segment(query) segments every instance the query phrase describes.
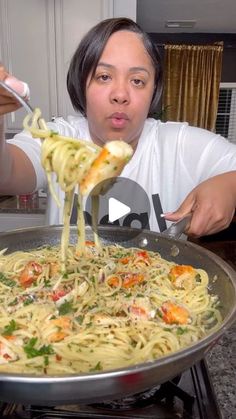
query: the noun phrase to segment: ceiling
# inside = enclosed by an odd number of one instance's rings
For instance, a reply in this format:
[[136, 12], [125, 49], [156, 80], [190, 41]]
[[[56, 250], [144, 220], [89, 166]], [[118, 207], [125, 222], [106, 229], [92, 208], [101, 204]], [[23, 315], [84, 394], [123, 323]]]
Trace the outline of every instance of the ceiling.
[[[137, 21], [146, 32], [153, 33], [226, 33], [236, 33], [236, 0], [137, 0]], [[193, 27], [191, 28], [186, 27], [174, 28], [166, 28], [165, 23], [167, 20], [172, 21], [193, 21]], [[183, 22], [184, 26], [188, 26], [188, 22]]]

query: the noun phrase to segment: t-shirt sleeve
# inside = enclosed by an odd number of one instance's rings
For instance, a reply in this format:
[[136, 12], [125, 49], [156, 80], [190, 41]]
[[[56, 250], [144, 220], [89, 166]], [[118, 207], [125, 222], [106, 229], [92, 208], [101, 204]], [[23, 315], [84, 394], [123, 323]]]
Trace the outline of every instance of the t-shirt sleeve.
[[12, 144], [20, 148], [27, 156], [30, 160], [34, 168], [36, 176], [36, 190], [43, 188], [45, 189], [47, 185], [47, 181], [45, 173], [43, 168], [41, 164], [41, 139], [33, 139], [31, 135], [27, 131], [23, 131], [20, 133], [15, 135], [13, 139], [7, 140], [7, 143]]
[[203, 181], [206, 179], [217, 175], [223, 173], [236, 170], [236, 145], [230, 142], [221, 136], [212, 132], [199, 128], [186, 125], [182, 129], [180, 146], [183, 163], [185, 165], [186, 169], [191, 177], [199, 181]]
[[[32, 138], [31, 134], [25, 130], [14, 136], [14, 138], [7, 141], [9, 144], [13, 144], [21, 149], [27, 155], [31, 162], [34, 168], [36, 176], [36, 190], [43, 188], [44, 190], [47, 186], [47, 180], [44, 169], [41, 164], [41, 140]], [[78, 127], [82, 124], [76, 121], [84, 120], [84, 118], [74, 118], [77, 123], [74, 127], [71, 121], [67, 121], [60, 117], [56, 118], [55, 122], [47, 122], [48, 128], [62, 135], [77, 138], [79, 130]]]

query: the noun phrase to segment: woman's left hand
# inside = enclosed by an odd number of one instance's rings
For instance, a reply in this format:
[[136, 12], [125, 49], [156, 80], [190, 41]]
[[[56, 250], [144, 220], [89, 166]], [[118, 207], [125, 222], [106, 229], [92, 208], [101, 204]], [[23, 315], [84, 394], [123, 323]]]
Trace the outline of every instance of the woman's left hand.
[[[8, 113], [13, 112], [21, 107], [21, 104], [17, 101], [13, 95], [0, 86], [0, 116]], [[5, 81], [5, 80], [9, 75], [4, 67], [0, 62], [0, 79], [1, 81]]]
[[181, 218], [190, 213], [192, 213], [192, 219], [185, 233], [190, 236], [197, 237], [208, 235], [218, 232], [228, 227], [235, 213], [236, 203], [236, 170], [219, 175], [213, 177], [201, 183], [191, 191], [177, 210], [171, 213], [164, 214], [166, 220], [177, 221]]

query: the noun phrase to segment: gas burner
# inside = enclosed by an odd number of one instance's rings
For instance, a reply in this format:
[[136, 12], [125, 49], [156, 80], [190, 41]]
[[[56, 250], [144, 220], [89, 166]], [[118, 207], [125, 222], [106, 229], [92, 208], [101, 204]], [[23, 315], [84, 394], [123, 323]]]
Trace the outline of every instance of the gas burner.
[[70, 419], [74, 418], [95, 419], [175, 419], [221, 419], [221, 417], [206, 365], [204, 360], [202, 360], [176, 378], [172, 380], [146, 391], [115, 401], [85, 405], [81, 404], [62, 406], [54, 406], [50, 407], [40, 406], [25, 406], [8, 403], [4, 403], [0, 404], [0, 417], [6, 419]]
[[174, 398], [177, 397], [184, 403], [184, 409], [191, 413], [194, 401], [194, 397], [189, 394], [181, 389], [178, 385], [181, 379], [181, 374], [170, 381], [142, 392], [132, 395], [126, 397], [121, 399], [98, 403], [91, 404], [91, 406], [100, 409], [123, 410], [121, 411], [127, 410], [147, 407], [160, 402], [165, 399], [166, 403], [173, 404]]

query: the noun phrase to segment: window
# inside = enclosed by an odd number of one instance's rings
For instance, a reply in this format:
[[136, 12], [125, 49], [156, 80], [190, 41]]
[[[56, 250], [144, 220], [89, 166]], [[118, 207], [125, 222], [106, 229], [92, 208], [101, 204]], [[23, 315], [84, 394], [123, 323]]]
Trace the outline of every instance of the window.
[[218, 108], [216, 123], [216, 133], [220, 134], [227, 139], [232, 142], [236, 143], [236, 83], [221, 83], [220, 88]]

